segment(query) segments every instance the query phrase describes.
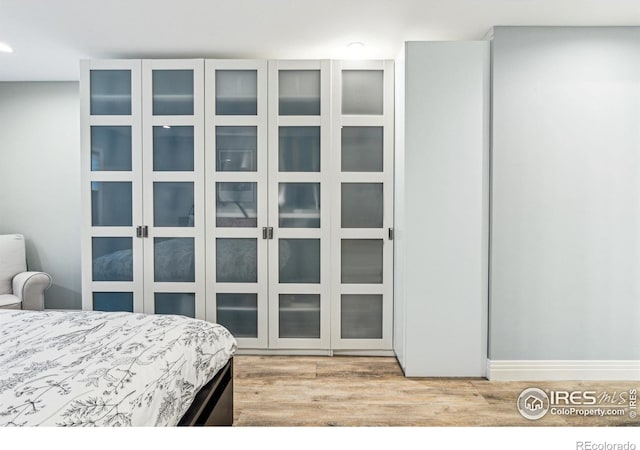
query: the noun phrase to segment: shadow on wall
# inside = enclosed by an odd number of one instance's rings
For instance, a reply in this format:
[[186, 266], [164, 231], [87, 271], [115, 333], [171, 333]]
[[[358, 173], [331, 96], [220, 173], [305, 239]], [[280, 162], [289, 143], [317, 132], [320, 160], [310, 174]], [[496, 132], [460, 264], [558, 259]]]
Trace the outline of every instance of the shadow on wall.
[[27, 264], [27, 269], [31, 271], [42, 271], [50, 274], [53, 279], [53, 284], [45, 293], [45, 309], [81, 309], [82, 302], [81, 299], [81, 293], [60, 285], [56, 283], [56, 273], [48, 267], [43, 266], [42, 259], [38, 251], [38, 245], [34, 243], [32, 239], [25, 236]]
[[81, 309], [81, 295], [80, 293], [55, 284], [55, 277], [54, 279], [54, 283], [45, 293], [45, 309]]

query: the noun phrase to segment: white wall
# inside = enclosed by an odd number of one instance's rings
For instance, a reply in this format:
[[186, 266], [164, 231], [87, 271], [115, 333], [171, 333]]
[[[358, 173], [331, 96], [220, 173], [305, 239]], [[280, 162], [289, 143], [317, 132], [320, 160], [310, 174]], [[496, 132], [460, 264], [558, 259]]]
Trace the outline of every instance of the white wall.
[[396, 153], [396, 241], [395, 302], [396, 350], [408, 376], [484, 376], [486, 362], [487, 278], [487, 206], [488, 188], [489, 42], [407, 42], [405, 46], [404, 76], [403, 109], [397, 112], [404, 120], [404, 129], [397, 130]]
[[395, 63], [395, 113], [394, 117], [395, 123], [394, 198], [394, 344], [394, 351], [402, 369], [406, 371], [406, 294], [406, 261], [407, 257], [406, 238], [406, 222], [407, 216], [406, 212], [405, 183], [405, 141], [404, 137], [405, 129], [405, 63], [406, 44], [404, 43]]
[[640, 360], [640, 27], [590, 28], [498, 27], [495, 31], [493, 45], [493, 129], [490, 360]]
[[45, 294], [45, 304], [47, 308], [79, 308], [81, 304], [80, 295], [80, 182], [79, 103], [78, 82], [1, 82], [0, 90], [0, 233], [19, 233], [25, 235], [27, 247], [27, 260], [29, 269], [46, 271], [53, 276], [53, 285]]

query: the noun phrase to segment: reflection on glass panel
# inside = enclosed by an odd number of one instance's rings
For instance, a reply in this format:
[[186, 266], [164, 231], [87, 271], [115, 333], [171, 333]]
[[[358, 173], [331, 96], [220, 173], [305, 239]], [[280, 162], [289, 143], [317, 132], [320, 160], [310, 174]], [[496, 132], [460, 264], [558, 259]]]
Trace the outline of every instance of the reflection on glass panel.
[[107, 312], [117, 312], [121, 311], [128, 312], [133, 312], [133, 292], [93, 292], [93, 310]]
[[279, 294], [279, 321], [278, 325], [280, 338], [320, 338], [320, 295], [316, 294]]
[[216, 227], [257, 227], [257, 183], [253, 182], [246, 183], [242, 182], [220, 182], [216, 184]]
[[216, 282], [245, 283], [253, 283], [257, 282], [257, 239], [253, 238], [216, 238]]
[[194, 227], [194, 182], [154, 182], [154, 203], [153, 207], [154, 213], [154, 226], [159, 227]]
[[154, 293], [154, 310], [155, 314], [165, 314], [180, 315], [195, 318], [195, 293]]
[[383, 241], [380, 239], [343, 239], [341, 242], [341, 283], [369, 284], [378, 284], [383, 282]]
[[342, 75], [342, 114], [383, 115], [383, 71], [379, 70], [343, 70]]
[[194, 115], [194, 75], [193, 70], [153, 70], [152, 80], [153, 86], [153, 115]]
[[153, 171], [194, 171], [194, 130], [193, 126], [153, 126]]
[[154, 282], [195, 282], [195, 253], [194, 238], [189, 237], [187, 238], [154, 238]]
[[383, 183], [342, 183], [341, 204], [341, 226], [344, 228], [381, 228], [383, 225]]
[[382, 295], [341, 295], [341, 338], [346, 339], [382, 339], [382, 326], [383, 320]]
[[320, 127], [316, 126], [303, 127], [279, 127], [279, 171], [284, 172], [320, 172]]
[[216, 167], [218, 171], [257, 171], [257, 127], [253, 126], [216, 126]]
[[279, 226], [286, 228], [320, 228], [320, 183], [279, 183]]
[[342, 164], [341, 170], [344, 172], [383, 172], [383, 127], [356, 127], [346, 126], [342, 128], [341, 142]]
[[131, 70], [90, 70], [90, 115], [131, 115]]
[[279, 70], [279, 115], [320, 115], [320, 70]]
[[222, 325], [229, 330], [234, 337], [241, 338], [257, 338], [258, 334], [257, 293], [218, 293], [216, 296], [216, 322]]
[[132, 241], [132, 237], [92, 237], [92, 281], [133, 281], [133, 262]]
[[131, 126], [91, 126], [91, 171], [132, 171], [132, 135]]
[[257, 115], [257, 70], [216, 70], [216, 115]]
[[320, 283], [320, 239], [279, 239], [279, 283]]
[[91, 182], [92, 222], [92, 226], [132, 226], [132, 182]]

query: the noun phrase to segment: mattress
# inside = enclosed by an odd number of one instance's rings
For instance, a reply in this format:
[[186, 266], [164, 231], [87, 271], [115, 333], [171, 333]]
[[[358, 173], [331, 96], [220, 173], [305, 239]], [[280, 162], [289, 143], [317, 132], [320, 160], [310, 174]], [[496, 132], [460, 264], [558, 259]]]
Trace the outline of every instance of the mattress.
[[217, 324], [175, 315], [150, 315], [120, 312], [73, 311], [26, 311], [0, 310], [0, 426], [175, 426], [191, 404], [196, 394], [232, 357], [237, 347], [236, 341], [226, 328]]

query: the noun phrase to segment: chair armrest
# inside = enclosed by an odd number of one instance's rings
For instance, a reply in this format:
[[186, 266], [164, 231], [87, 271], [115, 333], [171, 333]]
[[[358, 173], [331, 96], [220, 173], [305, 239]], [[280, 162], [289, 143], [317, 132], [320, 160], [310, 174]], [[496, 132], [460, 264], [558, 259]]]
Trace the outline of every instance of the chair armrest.
[[13, 279], [13, 295], [17, 296], [22, 302], [22, 309], [29, 310], [44, 310], [44, 291], [50, 287], [52, 283], [52, 278], [48, 273], [30, 271], [17, 274]]

